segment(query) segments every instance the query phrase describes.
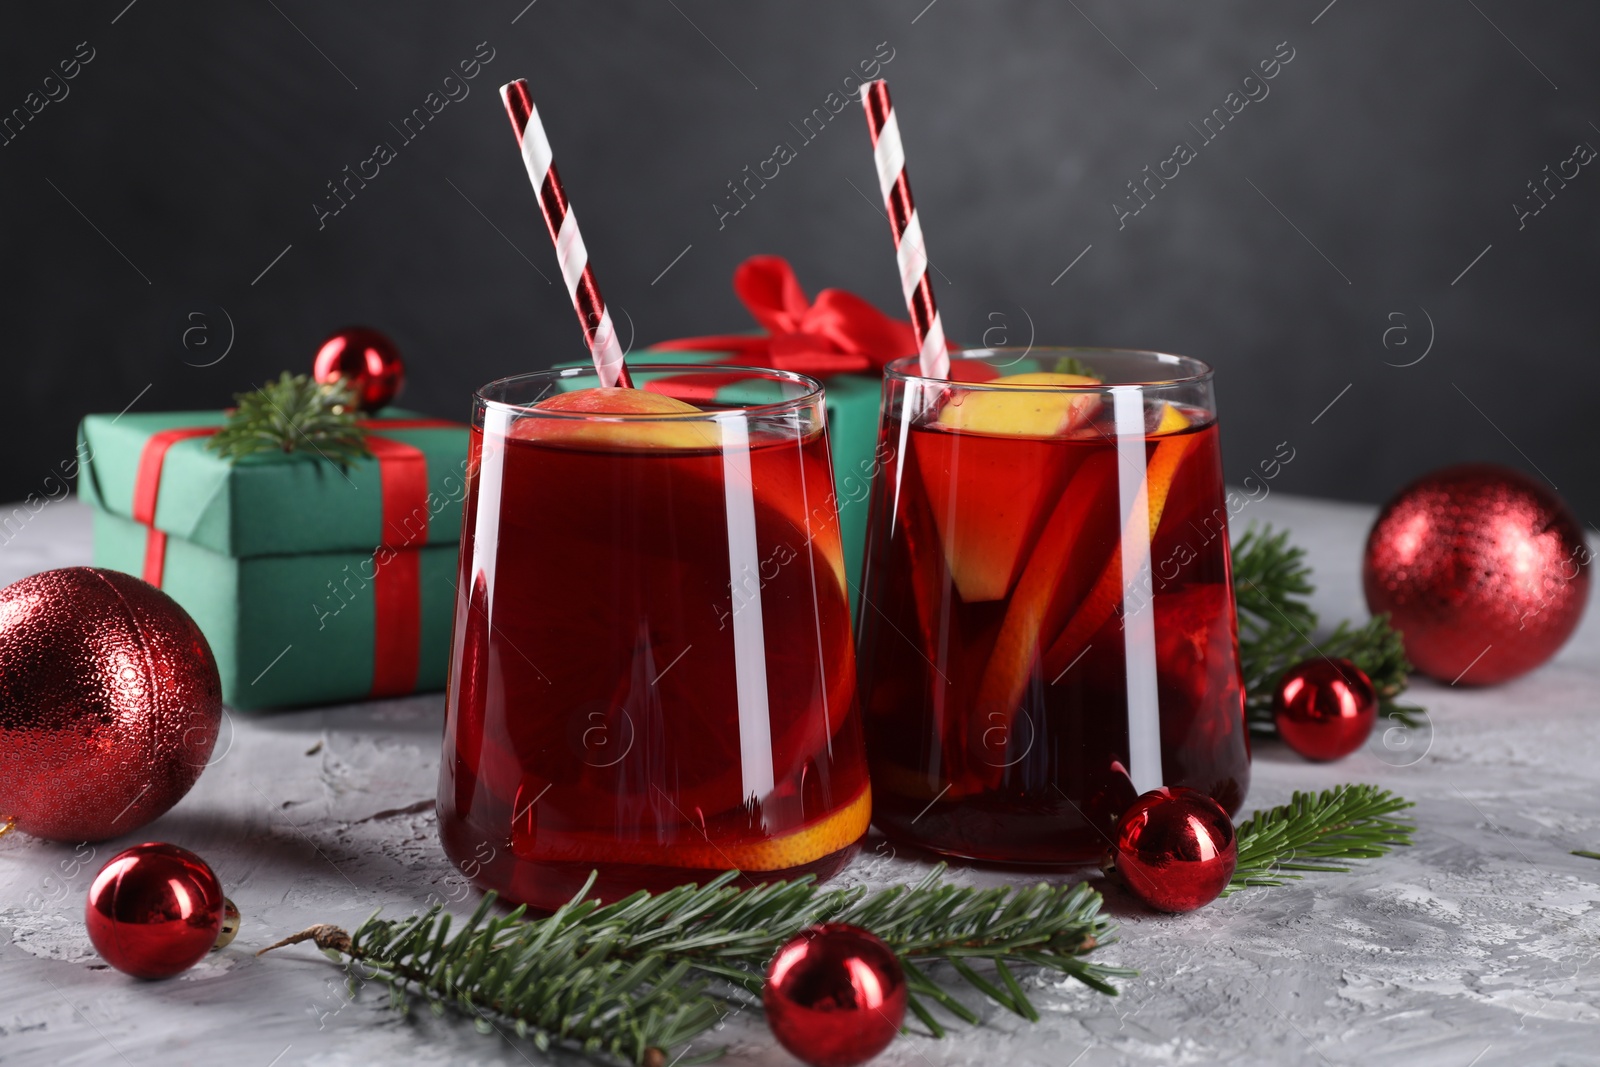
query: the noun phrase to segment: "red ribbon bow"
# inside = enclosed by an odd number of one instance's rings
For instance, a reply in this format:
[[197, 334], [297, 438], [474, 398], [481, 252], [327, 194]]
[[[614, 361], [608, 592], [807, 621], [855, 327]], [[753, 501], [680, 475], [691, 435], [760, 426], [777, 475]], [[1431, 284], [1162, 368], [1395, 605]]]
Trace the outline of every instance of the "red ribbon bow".
[[818, 293], [815, 301], [809, 303], [789, 263], [781, 256], [761, 255], [748, 258], [734, 272], [734, 290], [758, 323], [768, 331], [767, 336], [719, 335], [677, 339], [652, 345], [653, 349], [729, 352], [730, 361], [819, 376], [857, 372], [879, 373], [888, 361], [918, 352], [918, 344], [910, 322], [889, 317], [863, 299], [845, 290], [827, 288]]

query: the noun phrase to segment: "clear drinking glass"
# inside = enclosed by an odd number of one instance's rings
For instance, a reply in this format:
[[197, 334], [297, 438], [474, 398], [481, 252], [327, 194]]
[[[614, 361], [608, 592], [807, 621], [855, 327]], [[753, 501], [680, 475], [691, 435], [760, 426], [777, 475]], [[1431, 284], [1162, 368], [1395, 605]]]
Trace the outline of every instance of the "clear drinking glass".
[[869, 822], [871, 805], [857, 705], [847, 591], [819, 382], [797, 374], [744, 368], [651, 366], [632, 372], [639, 388], [699, 405], [700, 412], [617, 415], [541, 408], [539, 401], [598, 384], [592, 367], [555, 370], [494, 381], [476, 394], [439, 797], [440, 832], [446, 851], [479, 886], [543, 909], [563, 904], [597, 869], [596, 895], [609, 900], [639, 889], [664, 889], [737, 867], [755, 881], [812, 873], [826, 879], [848, 862]]
[[880, 443], [858, 627], [860, 688], [875, 797], [874, 822], [889, 836], [953, 856], [1020, 864], [1068, 864], [1094, 859], [1104, 850], [1116, 819], [1138, 794], [1163, 784], [1198, 788], [1236, 812], [1248, 786], [1249, 759], [1231, 582], [1227, 519], [1210, 368], [1197, 360], [1149, 352], [1100, 349], [971, 350], [953, 358], [949, 380], [919, 377], [915, 358], [890, 363], [885, 376]]

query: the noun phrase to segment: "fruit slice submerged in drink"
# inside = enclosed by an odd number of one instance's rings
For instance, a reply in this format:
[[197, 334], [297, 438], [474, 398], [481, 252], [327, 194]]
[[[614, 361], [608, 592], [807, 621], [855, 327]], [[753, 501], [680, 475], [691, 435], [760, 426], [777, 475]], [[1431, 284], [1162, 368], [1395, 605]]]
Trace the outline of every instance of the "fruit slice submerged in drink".
[[[1071, 476], [1074, 456], [1062, 450], [1017, 450], [1008, 438], [1063, 436], [1086, 424], [1100, 403], [1099, 394], [1067, 388], [1099, 385], [1098, 379], [1076, 374], [1027, 373], [993, 378], [981, 390], [964, 393], [940, 409], [935, 425], [959, 434], [959, 446], [934, 434], [918, 434], [913, 440], [922, 479], [956, 591], [969, 603], [999, 600], [1009, 592], [1053, 501]], [[1060, 391], [1041, 391], [1039, 386], [1054, 386]]]
[[[573, 414], [571, 419], [523, 419], [513, 424], [512, 437], [565, 443], [576, 446], [587, 444], [619, 448], [716, 448], [721, 441], [716, 423], [706, 420], [700, 408], [668, 396], [632, 388], [596, 387], [555, 394], [533, 405], [538, 410]], [[599, 420], [593, 416], [615, 415], [615, 420]]]
[[[1178, 470], [1198, 439], [1195, 435], [1181, 432], [1190, 426], [1190, 419], [1174, 406], [1164, 405], [1156, 430], [1158, 437], [1154, 452], [1147, 463], [1143, 485], [1134, 506], [1139, 507], [1141, 498], [1148, 515], [1146, 531], [1151, 542], [1130, 547], [1148, 556], [1150, 543], [1155, 540]], [[1090, 591], [1064, 631], [1055, 638], [1044, 657], [1045, 671], [1061, 670], [1086, 647], [1089, 639], [1116, 611], [1123, 602], [1126, 570], [1123, 565], [1124, 543], [1119, 543]]]
[[710, 870], [735, 869], [746, 872], [767, 872], [785, 870], [810, 864], [852, 845], [865, 833], [871, 818], [871, 789], [863, 784], [851, 801], [802, 827], [768, 835], [739, 826], [729, 826], [727, 816], [701, 821], [691, 819], [686, 831], [669, 840], [620, 840], [609, 832], [568, 831], [553, 825], [541, 825], [528, 820], [513, 822], [512, 849], [519, 857], [555, 862], [612, 863]]

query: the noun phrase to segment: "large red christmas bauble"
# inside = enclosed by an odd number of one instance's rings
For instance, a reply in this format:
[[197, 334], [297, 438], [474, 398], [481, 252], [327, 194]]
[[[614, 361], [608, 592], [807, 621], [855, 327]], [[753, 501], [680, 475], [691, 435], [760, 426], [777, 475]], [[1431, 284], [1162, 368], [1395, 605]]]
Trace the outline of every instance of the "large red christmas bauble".
[[118, 853], [101, 870], [90, 886], [84, 915], [90, 939], [101, 956], [114, 968], [137, 978], [154, 979], [170, 977], [190, 968], [212, 949], [223, 930], [226, 902], [219, 880], [208, 865], [192, 852], [166, 843], [144, 843]]
[[906, 1005], [906, 989], [903, 971], [891, 948], [874, 934], [849, 924], [835, 923], [810, 927], [787, 942], [770, 962], [762, 995], [768, 1023], [777, 1040], [793, 1055], [814, 1067], [851, 1067], [871, 1059], [892, 1042], [903, 1022]]
[[1310, 760], [1325, 761], [1340, 759], [1360, 748], [1369, 736], [1377, 717], [1378, 699], [1369, 677], [1349, 659], [1319, 658], [1300, 663], [1286, 671], [1275, 688], [1273, 702], [1274, 720], [1281, 738], [1297, 753]]
[[1126, 887], [1143, 902], [1159, 911], [1190, 912], [1216, 899], [1231, 879], [1237, 862], [1237, 846], [1233, 825], [1226, 811], [1206, 794], [1184, 787], [1162, 787], [1141, 795], [1120, 819], [1111, 857], [1112, 865]]
[[1442, 682], [1490, 685], [1517, 677], [1548, 661], [1575, 630], [1587, 601], [1591, 556], [1578, 520], [1555, 492], [1516, 470], [1492, 464], [1468, 464], [1441, 469], [1410, 484], [1384, 506], [1368, 538], [1362, 577], [1368, 606], [1375, 613], [1387, 612], [1403, 639], [1407, 655], [1418, 670]]
[[208, 762], [222, 721], [219, 671], [200, 629], [177, 603], [155, 587], [121, 572], [76, 566], [40, 573], [0, 589], [0, 819], [14, 819], [17, 828], [39, 837], [68, 842], [99, 840], [131, 832], [161, 815], [186, 794]]
[[359, 407], [365, 412], [374, 412], [392, 403], [402, 390], [404, 382], [404, 364], [394, 343], [382, 333], [366, 327], [345, 327], [319, 345], [313, 368], [313, 378], [322, 384], [342, 379], [348, 382], [355, 393]]

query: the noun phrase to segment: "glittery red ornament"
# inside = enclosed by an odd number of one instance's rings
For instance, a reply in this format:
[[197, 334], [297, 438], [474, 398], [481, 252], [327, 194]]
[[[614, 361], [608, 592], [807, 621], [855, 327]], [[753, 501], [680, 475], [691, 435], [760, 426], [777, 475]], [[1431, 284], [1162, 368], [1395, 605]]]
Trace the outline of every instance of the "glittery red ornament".
[[1126, 887], [1149, 907], [1168, 912], [1193, 911], [1217, 898], [1232, 877], [1238, 856], [1233, 824], [1223, 808], [1203, 792], [1183, 787], [1162, 787], [1141, 795], [1120, 819], [1110, 862]]
[[1468, 464], [1441, 469], [1408, 485], [1382, 509], [1366, 544], [1363, 575], [1367, 604], [1374, 613], [1387, 612], [1403, 637], [1406, 654], [1419, 671], [1444, 682], [1489, 685], [1515, 678], [1548, 661], [1575, 630], [1587, 601], [1591, 555], [1576, 517], [1552, 490], [1516, 470], [1491, 464]]
[[787, 942], [769, 963], [763, 997], [767, 1021], [777, 1040], [793, 1055], [814, 1067], [845, 1067], [866, 1062], [888, 1046], [901, 1028], [906, 1006], [906, 989], [903, 971], [890, 946], [870, 932], [848, 924], [836, 923], [810, 927]]
[[162, 814], [186, 794], [208, 762], [221, 724], [220, 676], [211, 652], [196, 624], [176, 602], [155, 587], [121, 572], [76, 566], [40, 573], [0, 589], [0, 819], [14, 819], [17, 828], [35, 836], [70, 842], [102, 839], [134, 831]]
[[1275, 688], [1273, 702], [1274, 720], [1281, 738], [1296, 752], [1309, 760], [1324, 761], [1340, 759], [1360, 748], [1369, 737], [1377, 716], [1378, 700], [1371, 681], [1363, 671], [1348, 659], [1319, 658], [1300, 663], [1286, 671]]
[[374, 329], [360, 327], [345, 327], [326, 339], [317, 350], [312, 374], [316, 381], [326, 383], [341, 379], [348, 381], [356, 393], [359, 406], [363, 411], [374, 412], [392, 403], [402, 390], [404, 382], [404, 365], [397, 348], [389, 338]]
[[90, 939], [106, 963], [136, 978], [154, 979], [170, 977], [189, 969], [217, 944], [228, 905], [219, 881], [209, 866], [192, 852], [166, 843], [144, 843], [118, 853], [101, 870], [90, 886], [84, 915]]

